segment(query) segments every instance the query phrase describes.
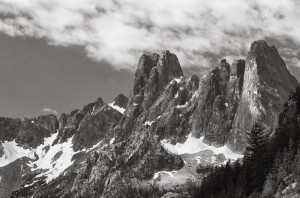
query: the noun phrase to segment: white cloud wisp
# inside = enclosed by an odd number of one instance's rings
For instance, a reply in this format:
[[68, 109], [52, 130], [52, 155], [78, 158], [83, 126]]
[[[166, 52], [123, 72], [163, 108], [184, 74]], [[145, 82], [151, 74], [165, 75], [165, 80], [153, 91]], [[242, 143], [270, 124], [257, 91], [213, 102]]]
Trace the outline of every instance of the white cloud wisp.
[[48, 0], [44, 1], [36, 0], [0, 0], [0, 31], [11, 36], [27, 36], [47, 39], [50, 45], [73, 46], [81, 46], [86, 52], [89, 57], [97, 61], [106, 61], [116, 69], [135, 69], [139, 56], [145, 51], [154, 51], [158, 52], [164, 49], [168, 49], [177, 55], [183, 67], [197, 66], [202, 67], [210, 67], [211, 59], [221, 56], [230, 58], [244, 56], [253, 40], [268, 38], [274, 38], [289, 52], [290, 46], [285, 46], [287, 39], [293, 41], [294, 59], [300, 60], [300, 28], [297, 24], [300, 18], [300, 4], [298, 0], [257, 0], [253, 1], [243, 0], [216, 0], [212, 1], [202, 0], [165, 0], [159, 1], [145, 0], [141, 1], [135, 0], [124, 0], [120, 1], [106, 0]]
[[58, 111], [50, 108], [45, 107], [45, 109], [44, 107], [41, 111], [45, 113], [48, 113], [58, 115]]

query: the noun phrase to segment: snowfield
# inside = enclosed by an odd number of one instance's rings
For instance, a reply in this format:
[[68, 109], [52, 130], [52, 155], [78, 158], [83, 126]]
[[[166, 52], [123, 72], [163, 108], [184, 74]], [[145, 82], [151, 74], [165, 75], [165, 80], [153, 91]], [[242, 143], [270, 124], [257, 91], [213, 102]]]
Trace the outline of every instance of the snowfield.
[[13, 141], [4, 141], [2, 144], [0, 141], [0, 145], [2, 145], [4, 153], [5, 154], [1, 157], [0, 158], [0, 167], [2, 167], [20, 158], [30, 155], [32, 152], [32, 151], [28, 149], [24, 149], [23, 147], [18, 146], [14, 139]]
[[[72, 141], [73, 137], [69, 138], [68, 141], [61, 144], [57, 144], [53, 146], [51, 146], [51, 145], [56, 138], [58, 134], [59, 133], [52, 134], [49, 138], [45, 138], [44, 144], [39, 146], [36, 150], [35, 153], [39, 156], [38, 160], [31, 163], [30, 165], [33, 169], [34, 170], [40, 169], [49, 170], [39, 175], [40, 176], [47, 176], [46, 182], [48, 182], [57, 177], [67, 168], [73, 164], [71, 158], [72, 160], [73, 155], [81, 151], [74, 152], [72, 147], [73, 147]], [[46, 147], [49, 147], [49, 150], [47, 151]]]
[[208, 150], [210, 150], [214, 152], [214, 154], [218, 154], [223, 153], [226, 159], [230, 159], [235, 160], [244, 156], [233, 152], [225, 145], [222, 147], [216, 147], [208, 145], [203, 142], [204, 136], [199, 138], [200, 139], [194, 138], [191, 134], [189, 135], [188, 135], [186, 140], [183, 144], [179, 143], [176, 143], [176, 145], [173, 145], [169, 143], [166, 139], [162, 140], [161, 141], [161, 145], [168, 151], [174, 154], [180, 155], [185, 154], [192, 154], [197, 153], [201, 151]]
[[91, 148], [87, 149], [83, 149], [79, 151], [74, 152], [73, 147], [73, 142], [72, 144], [73, 137], [69, 138], [66, 142], [60, 144], [56, 144], [51, 146], [53, 142], [57, 137], [58, 133], [55, 133], [50, 136], [44, 139], [44, 143], [35, 149], [25, 149], [17, 145], [16, 141], [10, 141], [12, 142], [5, 141], [2, 145], [4, 151], [4, 155], [0, 159], [0, 168], [18, 159], [23, 157], [27, 157], [34, 160], [27, 165], [31, 167], [32, 171], [40, 169], [47, 170], [36, 177], [47, 176], [46, 183], [57, 177], [66, 170], [69, 166], [73, 165], [72, 158], [76, 153], [83, 152], [88, 152], [100, 145], [101, 141], [96, 144]]

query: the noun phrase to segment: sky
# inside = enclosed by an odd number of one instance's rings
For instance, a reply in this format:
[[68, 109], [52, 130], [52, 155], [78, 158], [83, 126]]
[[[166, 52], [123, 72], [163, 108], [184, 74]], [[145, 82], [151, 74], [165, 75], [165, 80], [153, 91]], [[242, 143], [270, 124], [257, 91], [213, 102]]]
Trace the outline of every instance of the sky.
[[119, 93], [128, 95], [131, 88], [135, 69], [139, 58], [143, 52], [160, 52], [167, 49], [176, 54], [186, 75], [196, 74], [201, 75], [211, 68], [216, 66], [222, 58], [226, 58], [229, 63], [236, 59], [245, 58], [253, 40], [264, 39], [271, 45], [275, 45], [293, 75], [300, 79], [300, 28], [298, 24], [300, 17], [300, 0], [164, 0], [159, 1], [147, 0], [51, 0], [0, 0], [0, 116], [17, 117], [31, 117], [47, 113], [59, 114], [73, 110], [95, 100], [100, 96], [107, 102], [111, 102]]

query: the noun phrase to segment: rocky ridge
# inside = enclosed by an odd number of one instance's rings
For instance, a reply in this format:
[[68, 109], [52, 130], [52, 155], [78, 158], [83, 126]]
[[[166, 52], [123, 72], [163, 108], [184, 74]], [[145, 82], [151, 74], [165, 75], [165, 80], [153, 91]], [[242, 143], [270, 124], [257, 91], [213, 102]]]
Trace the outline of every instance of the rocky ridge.
[[[199, 163], [216, 163], [221, 164], [230, 159], [236, 159], [236, 155], [232, 151], [241, 153], [245, 145], [245, 132], [251, 128], [253, 121], [261, 121], [266, 128], [266, 133], [271, 133], [277, 123], [278, 117], [289, 94], [298, 84], [295, 78], [290, 74], [275, 48], [268, 46], [265, 41], [256, 41], [252, 44], [246, 60], [237, 60], [230, 65], [224, 58], [219, 65], [201, 78], [195, 75], [188, 77], [184, 76], [176, 55], [165, 50], [161, 55], [154, 53], [143, 54], [138, 63], [132, 90], [128, 99], [121, 94], [110, 104], [104, 103], [101, 98], [79, 110], [75, 110], [68, 114], [62, 114], [59, 120], [54, 123], [53, 118], [46, 121], [34, 120], [43, 137], [32, 142], [23, 138], [17, 138], [18, 133], [22, 134], [33, 133], [20, 130], [23, 121], [5, 118], [4, 133], [0, 133], [1, 141], [14, 139], [25, 148], [34, 148], [42, 144], [42, 138], [56, 134], [55, 140], [47, 147], [72, 142], [72, 148], [75, 153], [72, 158], [73, 165], [62, 174], [46, 183], [41, 179], [36, 180], [28, 179], [19, 183], [21, 187], [13, 192], [13, 196], [42, 197], [50, 193], [52, 197], [127, 197], [131, 194], [147, 197], [147, 188], [164, 172], [175, 178], [180, 176], [181, 181], [197, 175], [194, 168], [188, 177], [181, 171], [191, 166], [195, 166]], [[207, 148], [208, 152], [202, 148]]]

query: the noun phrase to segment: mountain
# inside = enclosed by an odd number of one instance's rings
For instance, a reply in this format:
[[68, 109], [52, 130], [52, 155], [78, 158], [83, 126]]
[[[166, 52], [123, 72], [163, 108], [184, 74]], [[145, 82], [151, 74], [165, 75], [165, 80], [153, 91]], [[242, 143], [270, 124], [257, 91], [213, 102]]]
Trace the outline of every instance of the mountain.
[[240, 101], [237, 110], [228, 142], [232, 149], [237, 150], [241, 150], [245, 144], [246, 140], [244, 131], [250, 130], [255, 121], [262, 123], [265, 128], [269, 131], [273, 131], [277, 123], [279, 114], [283, 110], [283, 105], [287, 100], [291, 90], [295, 90], [295, 86], [299, 84], [296, 79], [289, 73], [283, 60], [282, 60], [274, 46], [270, 47], [265, 41], [257, 41], [253, 43], [246, 59], [244, 79], [243, 87]]
[[213, 171], [207, 174], [201, 182], [201, 185], [190, 184], [190, 194], [194, 197], [232, 198], [257, 197], [265, 198], [270, 197], [277, 198], [294, 198], [299, 197], [300, 183], [300, 146], [299, 142], [300, 132], [300, 86], [298, 86], [295, 92], [291, 93], [282, 111], [279, 115], [279, 119], [272, 136], [269, 138], [264, 133], [262, 124], [257, 123], [253, 125], [247, 137], [247, 145], [244, 159], [233, 162], [228, 161], [225, 166], [214, 167]]
[[275, 128], [284, 103], [288, 98], [290, 92], [294, 91], [299, 82], [290, 74], [275, 48], [268, 46], [265, 41], [254, 41], [245, 60], [236, 60], [230, 65], [224, 58], [219, 65], [200, 78], [195, 75], [185, 78], [177, 57], [169, 51], [164, 51], [160, 54], [152, 53], [143, 54], [138, 62], [132, 89], [128, 98], [121, 94], [111, 103], [107, 104], [100, 98], [95, 102], [89, 104], [68, 114], [62, 114], [59, 119], [52, 115], [25, 120], [6, 118], [1, 118], [0, 129], [0, 197], [24, 197], [147, 197], [151, 195], [169, 197], [186, 190], [184, 186], [187, 180], [196, 180], [204, 176], [195, 172], [202, 166], [218, 166], [224, 164], [229, 160], [233, 161], [241, 158], [246, 145], [246, 133], [256, 120], [264, 124], [266, 134], [271, 134]]

